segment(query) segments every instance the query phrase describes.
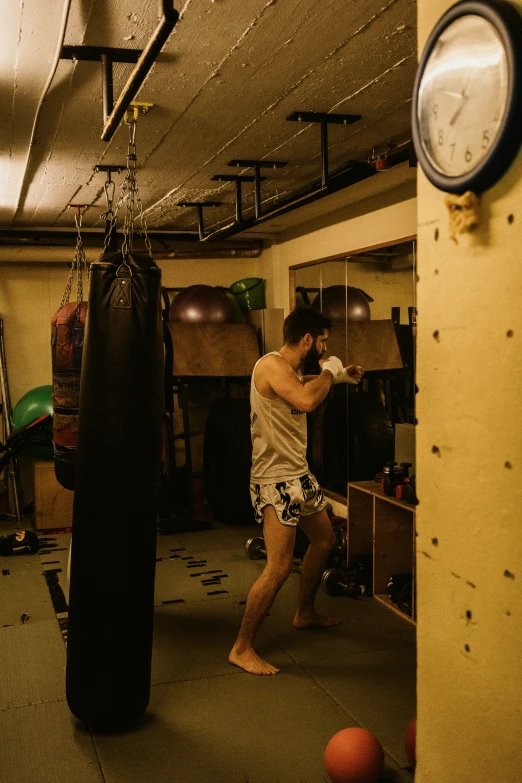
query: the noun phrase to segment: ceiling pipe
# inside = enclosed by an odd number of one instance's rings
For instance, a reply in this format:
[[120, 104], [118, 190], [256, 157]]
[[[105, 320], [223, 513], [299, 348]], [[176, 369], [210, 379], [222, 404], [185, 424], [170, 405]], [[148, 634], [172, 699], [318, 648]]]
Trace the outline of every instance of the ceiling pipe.
[[261, 256], [263, 248], [260, 246], [249, 248], [227, 248], [219, 249], [203, 248], [184, 250], [176, 250], [164, 253], [153, 253], [154, 259], [181, 259], [204, 258], [226, 259], [233, 258], [257, 258]]
[[[71, 246], [76, 245], [77, 231], [69, 229], [59, 230], [48, 230], [44, 228], [30, 228], [0, 229], [0, 245], [11, 244], [30, 243], [39, 244], [46, 243], [50, 244], [67, 243]], [[198, 234], [194, 232], [171, 232], [153, 231], [147, 230], [148, 236], [152, 241], [165, 242], [198, 242]], [[85, 244], [90, 241], [103, 245], [106, 230], [82, 228], [82, 237]]]
[[[0, 264], [7, 263], [61, 263], [70, 265], [73, 259], [74, 249], [70, 247], [58, 246], [12, 245], [8, 246], [0, 245]], [[200, 259], [228, 259], [259, 258], [263, 252], [260, 244], [253, 247], [233, 248], [218, 248], [202, 247], [191, 250], [182, 249], [178, 250], [166, 249], [152, 252], [154, 260], [174, 262], [179, 260]], [[102, 247], [88, 247], [84, 245], [84, 249], [88, 263], [95, 262], [103, 251]]]
[[48, 92], [55, 75], [59, 63], [61, 58], [61, 53], [65, 36], [72, 0], [65, 0], [62, 13], [62, 17], [55, 56], [46, 82], [39, 100], [36, 111], [26, 157], [24, 168], [12, 221], [11, 226], [14, 224], [20, 205], [29, 167], [30, 159], [35, 137], [36, 129], [40, 114]]
[[157, 27], [139, 58], [137, 63], [105, 124], [101, 138], [105, 142], [111, 141], [131, 102], [133, 101], [171, 33], [179, 18], [179, 13], [173, 8], [173, 0], [160, 0], [160, 8], [161, 18]]
[[[45, 246], [6, 246], [0, 245], [0, 263], [28, 263], [32, 264], [53, 263], [61, 263], [70, 266], [72, 262], [74, 254], [74, 249], [70, 247], [58, 246], [59, 247]], [[94, 261], [100, 256], [100, 248], [88, 248], [84, 247], [86, 257], [88, 264]]]

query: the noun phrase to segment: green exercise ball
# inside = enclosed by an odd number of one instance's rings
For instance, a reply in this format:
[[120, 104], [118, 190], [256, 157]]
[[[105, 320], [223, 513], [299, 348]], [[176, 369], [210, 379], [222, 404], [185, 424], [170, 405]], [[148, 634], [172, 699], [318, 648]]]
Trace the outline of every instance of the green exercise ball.
[[[49, 414], [53, 415], [52, 393], [53, 385], [43, 385], [35, 388], [26, 393], [18, 402], [15, 407], [12, 414], [12, 421], [13, 431], [25, 426], [41, 416]], [[49, 447], [41, 445], [29, 447], [22, 452], [38, 459], [51, 459], [53, 455], [52, 443], [50, 438]]]

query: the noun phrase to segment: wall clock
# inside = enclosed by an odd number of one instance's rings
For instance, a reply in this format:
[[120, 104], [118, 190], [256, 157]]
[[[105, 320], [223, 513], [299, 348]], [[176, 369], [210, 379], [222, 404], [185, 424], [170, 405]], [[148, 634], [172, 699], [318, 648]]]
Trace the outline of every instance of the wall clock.
[[413, 142], [418, 160], [428, 179], [441, 190], [458, 194], [470, 190], [478, 194], [495, 184], [509, 168], [519, 148], [522, 137], [522, 17], [516, 8], [503, 0], [462, 0], [448, 10], [437, 23], [429, 37], [421, 58], [415, 81], [412, 111]]

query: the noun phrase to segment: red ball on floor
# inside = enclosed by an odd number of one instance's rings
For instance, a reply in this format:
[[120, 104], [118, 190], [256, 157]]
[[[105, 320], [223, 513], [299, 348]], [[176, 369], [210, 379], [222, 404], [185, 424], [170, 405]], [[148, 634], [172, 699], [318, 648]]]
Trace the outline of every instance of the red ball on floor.
[[325, 768], [333, 783], [374, 783], [382, 773], [384, 768], [384, 752], [378, 739], [367, 730], [360, 728], [347, 728], [334, 735], [327, 744], [324, 755]]
[[416, 764], [416, 737], [417, 719], [415, 716], [409, 723], [405, 735], [405, 752], [411, 767], [415, 768]]

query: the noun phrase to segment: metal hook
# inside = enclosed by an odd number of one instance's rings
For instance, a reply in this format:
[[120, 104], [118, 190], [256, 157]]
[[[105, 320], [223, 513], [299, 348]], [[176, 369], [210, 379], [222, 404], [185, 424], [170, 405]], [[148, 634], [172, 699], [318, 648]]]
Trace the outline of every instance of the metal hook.
[[[132, 269], [126, 260], [124, 259], [116, 271], [116, 278], [132, 278], [133, 274]], [[126, 268], [126, 272], [122, 271], [125, 266]], [[126, 283], [122, 282], [122, 286]]]
[[106, 199], [107, 207], [107, 211], [102, 217], [112, 211], [112, 203], [114, 199], [116, 186], [114, 182], [110, 179], [110, 171], [108, 178], [104, 185], [104, 190]]
[[139, 110], [138, 106], [131, 106], [126, 111], [124, 120], [126, 124], [131, 125], [135, 125], [137, 121], [138, 117]]
[[70, 209], [76, 209], [75, 220], [75, 224], [78, 230], [79, 234], [82, 223], [82, 217], [88, 207], [88, 205], [73, 204], [69, 204], [68, 207]]
[[[128, 123], [129, 125], [129, 142], [130, 146], [135, 146], [135, 140], [137, 123], [135, 118], [134, 120]], [[134, 111], [138, 112], [137, 111], [136, 108]]]

